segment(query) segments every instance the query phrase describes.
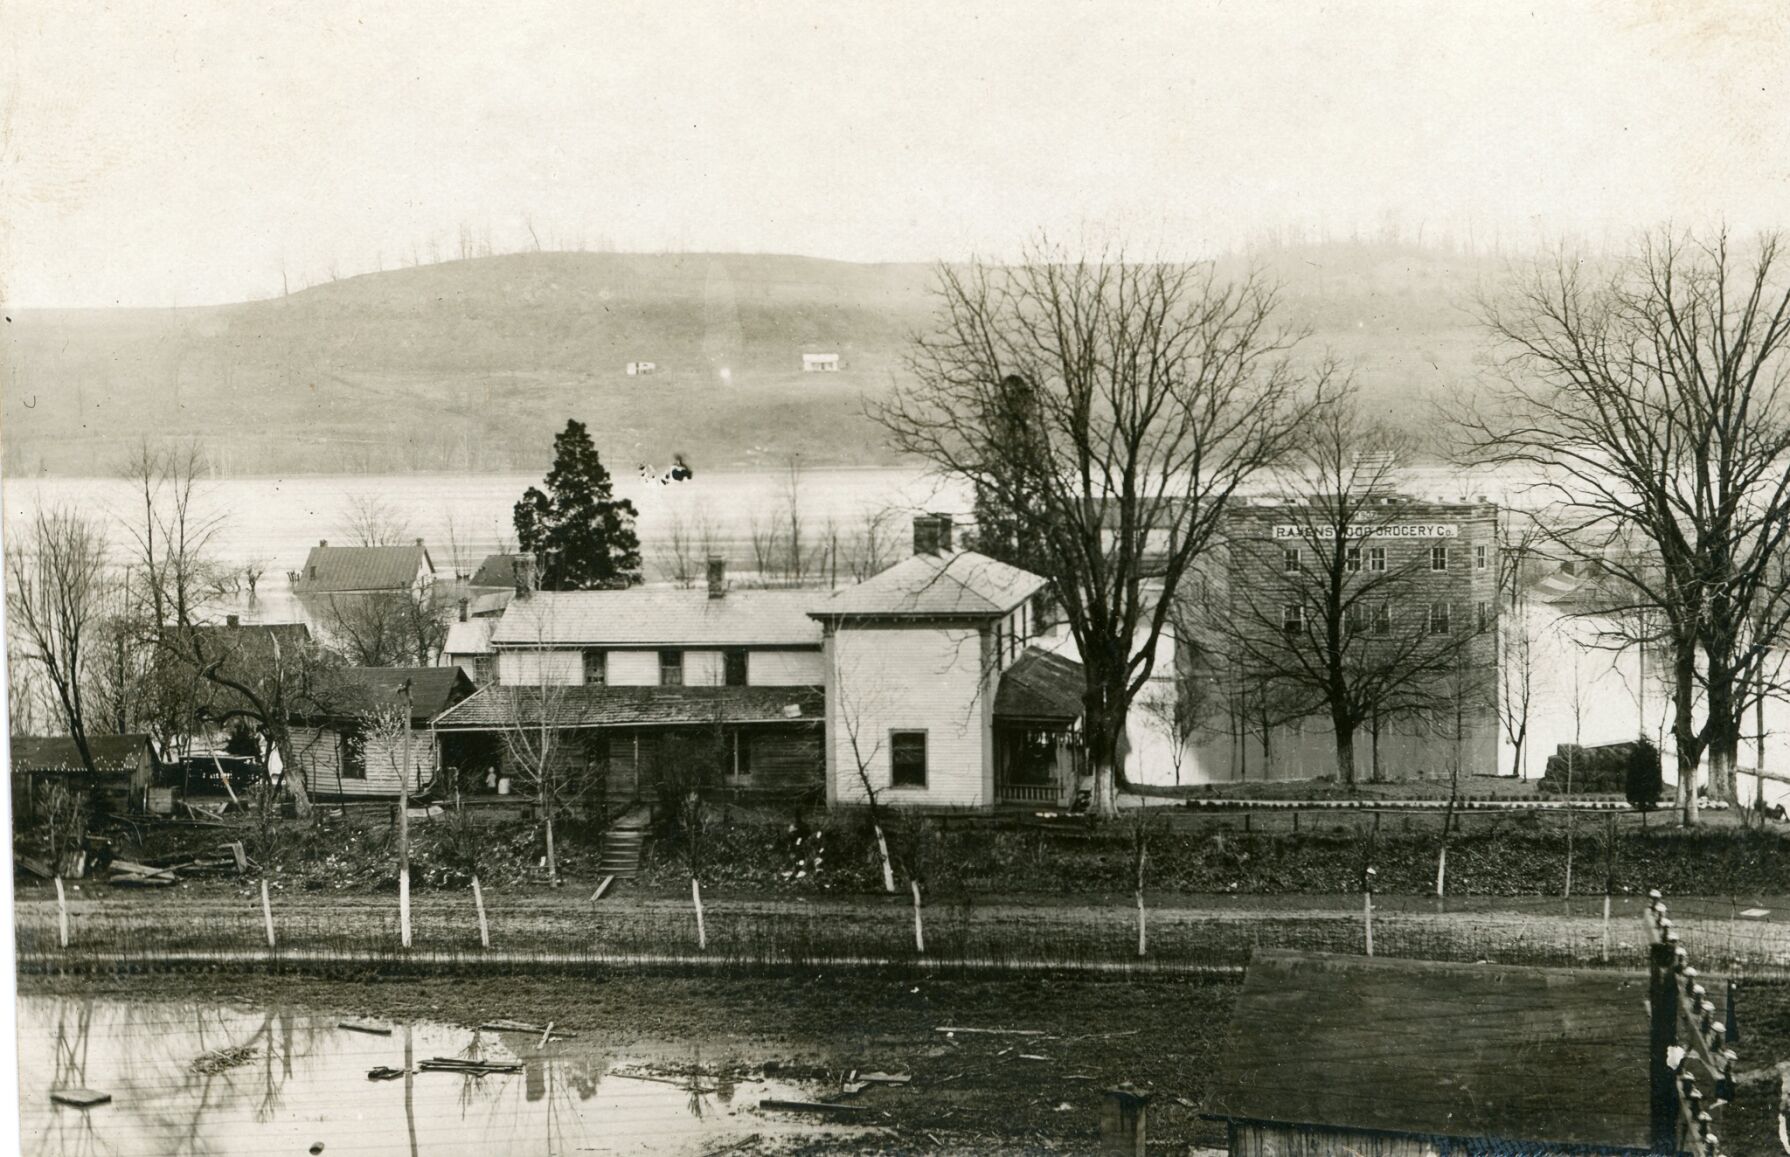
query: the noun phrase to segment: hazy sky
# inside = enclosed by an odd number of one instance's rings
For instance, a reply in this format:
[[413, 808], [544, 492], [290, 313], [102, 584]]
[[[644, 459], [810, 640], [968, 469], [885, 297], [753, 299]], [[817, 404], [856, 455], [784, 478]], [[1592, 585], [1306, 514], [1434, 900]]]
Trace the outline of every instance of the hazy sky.
[[12, 305], [194, 304], [269, 295], [298, 284], [456, 252], [462, 225], [504, 250], [526, 245], [530, 221], [544, 246], [767, 250], [867, 260], [1002, 255], [1035, 231], [1118, 238], [1165, 255], [1205, 253], [1284, 226], [1486, 237], [1618, 236], [1665, 219], [1769, 225], [1790, 217], [1790, 19], [1781, 0], [1295, 2], [1192, 0], [1176, 3], [564, 3], [175, 3], [0, 0], [5, 109], [0, 124], [0, 274]]

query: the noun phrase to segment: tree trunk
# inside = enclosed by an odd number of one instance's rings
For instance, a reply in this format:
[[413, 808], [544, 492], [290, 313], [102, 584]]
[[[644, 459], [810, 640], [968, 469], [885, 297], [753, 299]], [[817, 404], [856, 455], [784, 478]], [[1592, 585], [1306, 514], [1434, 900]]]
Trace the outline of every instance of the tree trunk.
[[279, 726], [273, 737], [275, 749], [280, 758], [282, 766], [281, 786], [292, 796], [297, 816], [302, 819], [308, 819], [313, 812], [303, 771], [293, 749], [289, 732], [284, 726]]
[[554, 834], [554, 822], [552, 812], [549, 808], [545, 817], [545, 847], [549, 882], [551, 886], [557, 886], [559, 882], [557, 871], [557, 865]]
[[885, 894], [894, 894], [896, 890], [891, 861], [884, 830], [880, 824], [873, 821], [873, 826], [881, 867]]
[[1356, 774], [1354, 750], [1354, 740], [1355, 726], [1353, 721], [1333, 711], [1332, 720], [1335, 742], [1335, 747], [1338, 781], [1351, 787], [1356, 784]]
[[1676, 750], [1678, 804], [1681, 812], [1681, 825], [1688, 827], [1697, 825], [1697, 787], [1699, 756], [1699, 740], [1694, 726], [1695, 656], [1693, 649], [1680, 645], [1674, 662], [1673, 701], [1674, 718], [1673, 731]]

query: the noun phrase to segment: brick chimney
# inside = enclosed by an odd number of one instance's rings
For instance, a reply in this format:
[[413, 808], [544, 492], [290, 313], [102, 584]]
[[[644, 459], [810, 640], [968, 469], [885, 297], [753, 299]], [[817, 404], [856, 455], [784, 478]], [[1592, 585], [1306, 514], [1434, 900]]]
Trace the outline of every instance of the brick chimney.
[[513, 561], [513, 569], [516, 598], [529, 598], [537, 587], [536, 559], [532, 552], [523, 552], [516, 555]]
[[458, 621], [466, 623], [469, 619], [470, 598], [463, 596], [458, 601]]
[[913, 525], [914, 549], [915, 555], [933, 555], [948, 554], [952, 552], [953, 519], [949, 514], [931, 513], [914, 516]]
[[726, 559], [719, 555], [710, 555], [707, 559], [706, 570], [708, 599], [717, 600], [725, 597], [727, 588], [726, 575]]
[[226, 615], [226, 625], [231, 628], [236, 628], [240, 626], [240, 614], [231, 613]]
[[319, 540], [319, 548], [327, 548], [329, 544], [327, 539]]

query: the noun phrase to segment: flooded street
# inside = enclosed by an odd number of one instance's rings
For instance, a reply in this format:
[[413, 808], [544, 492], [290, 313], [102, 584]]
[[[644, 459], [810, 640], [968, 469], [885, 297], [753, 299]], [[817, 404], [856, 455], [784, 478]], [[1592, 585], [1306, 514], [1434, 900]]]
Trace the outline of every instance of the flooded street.
[[[807, 1121], [758, 1111], [759, 1098], [812, 1099], [815, 1089], [706, 1066], [700, 1049], [617, 1052], [591, 1033], [539, 1047], [540, 1034], [483, 1031], [434, 1023], [389, 1024], [390, 1036], [341, 1028], [342, 1017], [300, 1011], [23, 994], [18, 1001], [22, 1151], [28, 1155], [135, 1154], [283, 1154], [704, 1153], [724, 1142], [809, 1132]], [[415, 1071], [434, 1057], [520, 1065], [519, 1071], [472, 1076], [450, 1071]], [[50, 1091], [74, 1087], [110, 1094], [110, 1102], [84, 1110], [52, 1103]], [[400, 1073], [375, 1081], [367, 1073], [383, 1067]]]

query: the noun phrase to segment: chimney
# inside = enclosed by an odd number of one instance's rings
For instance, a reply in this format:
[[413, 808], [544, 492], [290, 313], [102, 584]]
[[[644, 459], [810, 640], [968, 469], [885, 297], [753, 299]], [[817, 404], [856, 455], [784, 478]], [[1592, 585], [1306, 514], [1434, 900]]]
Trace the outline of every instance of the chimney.
[[467, 622], [469, 619], [469, 614], [470, 598], [462, 596], [458, 601], [458, 618], [460, 622]]
[[917, 515], [913, 521], [914, 551], [915, 555], [930, 555], [949, 554], [952, 550], [952, 517], [948, 514], [933, 513]]
[[536, 560], [533, 552], [521, 552], [514, 557], [513, 568], [515, 589], [517, 598], [528, 598], [536, 588]]
[[325, 538], [324, 540], [320, 540], [319, 545], [320, 548], [327, 548], [329, 544]]
[[240, 614], [231, 613], [226, 615], [226, 625], [231, 628], [235, 628], [240, 626]]
[[424, 538], [420, 536], [415, 538], [415, 545], [419, 547], [424, 546]]
[[726, 593], [726, 559], [720, 555], [709, 555], [706, 567], [708, 599], [715, 600], [724, 598]]

